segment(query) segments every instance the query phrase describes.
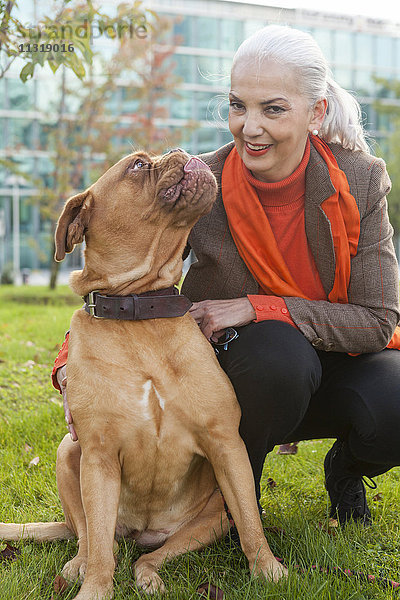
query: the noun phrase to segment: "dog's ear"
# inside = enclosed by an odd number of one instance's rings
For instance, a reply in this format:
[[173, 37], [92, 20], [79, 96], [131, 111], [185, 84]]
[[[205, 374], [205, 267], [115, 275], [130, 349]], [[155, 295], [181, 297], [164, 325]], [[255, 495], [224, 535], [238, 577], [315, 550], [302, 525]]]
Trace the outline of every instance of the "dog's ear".
[[70, 198], [66, 203], [58, 221], [55, 236], [55, 259], [58, 263], [63, 260], [66, 253], [71, 253], [75, 245], [83, 241], [86, 229], [89, 223], [90, 218], [93, 206], [93, 197], [90, 191], [87, 190]]

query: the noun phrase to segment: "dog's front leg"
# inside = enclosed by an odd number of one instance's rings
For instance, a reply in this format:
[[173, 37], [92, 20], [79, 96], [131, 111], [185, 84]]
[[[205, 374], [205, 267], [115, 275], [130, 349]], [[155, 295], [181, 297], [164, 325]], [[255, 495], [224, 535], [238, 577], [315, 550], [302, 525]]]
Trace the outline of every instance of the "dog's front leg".
[[264, 576], [267, 580], [276, 581], [286, 573], [285, 568], [275, 559], [265, 538], [257, 505], [251, 467], [244, 443], [236, 431], [222, 432], [209, 431], [207, 437], [202, 443], [203, 448], [214, 469], [215, 475], [221, 490], [234, 519], [239, 535], [242, 548], [248, 560], [251, 573]]
[[92, 446], [88, 447], [82, 446], [81, 467], [81, 486], [82, 500], [87, 524], [88, 558], [86, 575], [81, 589], [75, 600], [107, 600], [113, 596], [113, 577], [115, 566], [113, 551], [113, 546], [116, 524], [121, 482], [121, 470], [117, 452], [111, 454]]

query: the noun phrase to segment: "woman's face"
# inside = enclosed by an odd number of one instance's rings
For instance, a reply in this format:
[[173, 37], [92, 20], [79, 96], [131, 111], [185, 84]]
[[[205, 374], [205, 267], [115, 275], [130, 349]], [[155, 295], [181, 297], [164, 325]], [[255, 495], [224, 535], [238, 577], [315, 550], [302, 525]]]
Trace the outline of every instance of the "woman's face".
[[257, 67], [256, 60], [249, 58], [239, 59], [232, 70], [231, 81], [229, 117], [229, 127], [234, 139], [237, 150], [247, 168], [251, 171], [254, 177], [264, 182], [276, 182], [288, 177], [297, 167], [302, 160], [309, 131], [320, 128], [326, 108], [326, 100], [320, 100], [311, 110], [309, 100], [301, 94], [294, 71], [272, 61], [263, 61]]

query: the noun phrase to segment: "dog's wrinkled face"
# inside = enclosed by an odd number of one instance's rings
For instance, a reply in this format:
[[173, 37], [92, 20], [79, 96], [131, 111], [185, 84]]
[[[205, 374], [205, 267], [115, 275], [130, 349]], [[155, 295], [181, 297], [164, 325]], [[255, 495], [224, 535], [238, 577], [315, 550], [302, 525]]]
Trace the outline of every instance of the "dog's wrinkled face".
[[[158, 287], [168, 279], [165, 275], [170, 271], [180, 275], [176, 265], [181, 265], [181, 257], [188, 233], [200, 216], [209, 211], [216, 196], [217, 186], [214, 176], [206, 164], [178, 149], [161, 156], [153, 157], [144, 152], [137, 152], [119, 161], [85, 192], [73, 197], [67, 202], [59, 220], [56, 233], [56, 260], [62, 260], [67, 252], [71, 252], [76, 244], [86, 239], [85, 270], [75, 275], [72, 284], [75, 291], [84, 277], [86, 282], [84, 288], [99, 289], [125, 290], [126, 282], [140, 281], [145, 287], [150, 281]], [[89, 278], [97, 281], [89, 283]], [[99, 279], [103, 284], [100, 289]]]
[[148, 155], [133, 155], [126, 168], [126, 174], [136, 181], [141, 181], [144, 186], [155, 187], [154, 205], [149, 208], [147, 214], [150, 218], [157, 212], [157, 206], [171, 215], [172, 221], [176, 226], [184, 226], [191, 225], [203, 214], [209, 210], [215, 197], [215, 180], [208, 166], [201, 160], [188, 155], [183, 151], [177, 150], [152, 160]]
[[215, 179], [207, 165], [197, 158], [191, 157], [185, 152], [179, 149], [171, 151], [164, 155], [153, 158], [145, 152], [137, 152], [123, 159], [106, 172], [91, 188], [93, 194], [103, 194], [109, 188], [111, 175], [114, 181], [114, 193], [110, 203], [130, 202], [129, 212], [140, 207], [141, 213], [141, 218], [154, 221], [169, 215], [168, 221], [170, 225], [192, 227], [196, 220], [210, 209], [211, 205], [215, 198], [216, 188]]

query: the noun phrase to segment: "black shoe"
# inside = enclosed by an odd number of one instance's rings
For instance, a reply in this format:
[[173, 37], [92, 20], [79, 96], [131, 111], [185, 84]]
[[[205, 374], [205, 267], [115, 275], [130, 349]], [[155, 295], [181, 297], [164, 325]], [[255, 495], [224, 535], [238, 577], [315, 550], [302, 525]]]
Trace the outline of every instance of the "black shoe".
[[[355, 463], [351, 459], [346, 453], [344, 442], [336, 441], [328, 452], [324, 460], [325, 480], [325, 486], [328, 492], [331, 502], [331, 506], [330, 517], [337, 519], [339, 523], [343, 524], [352, 519], [361, 523], [365, 526], [370, 526], [372, 522], [371, 514], [367, 504], [365, 488], [362, 475], [357, 472]], [[369, 488], [377, 488], [376, 484], [371, 479], [372, 485], [366, 482]]]

